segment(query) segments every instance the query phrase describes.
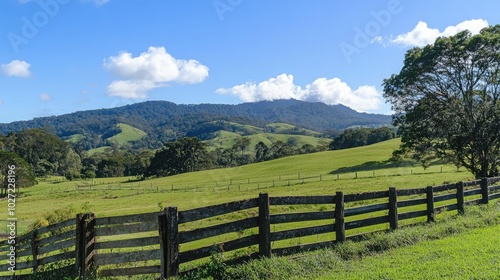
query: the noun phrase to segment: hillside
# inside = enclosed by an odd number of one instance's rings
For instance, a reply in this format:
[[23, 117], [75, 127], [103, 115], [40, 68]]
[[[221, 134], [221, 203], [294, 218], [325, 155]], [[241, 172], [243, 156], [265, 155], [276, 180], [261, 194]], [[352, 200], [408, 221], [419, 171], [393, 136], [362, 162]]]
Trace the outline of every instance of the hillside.
[[[260, 192], [265, 191], [275, 196], [296, 195], [318, 195], [331, 194], [339, 190], [349, 193], [357, 193], [385, 189], [389, 186], [395, 186], [399, 188], [410, 188], [472, 179], [470, 172], [458, 171], [454, 166], [433, 165], [425, 170], [418, 166], [392, 166], [387, 160], [400, 143], [399, 138], [368, 146], [336, 151], [328, 151], [287, 157], [269, 161], [230, 168], [223, 168], [189, 173], [143, 181], [136, 181], [137, 177], [101, 178], [86, 180], [62, 181], [62, 177], [43, 179], [34, 187], [23, 189], [19, 202], [22, 206], [17, 209], [17, 218], [23, 221], [20, 227], [25, 228], [37, 218], [59, 209], [72, 206], [79, 209], [86, 202], [90, 203], [92, 210], [102, 216], [142, 213], [158, 210], [158, 205], [178, 206], [182, 210], [254, 197]], [[0, 207], [7, 207], [7, 200], [1, 200]]]
[[194, 132], [202, 125], [220, 120], [258, 127], [263, 129], [293, 132], [290, 128], [282, 125], [271, 127], [265, 126], [274, 123], [284, 123], [288, 125], [300, 127], [303, 131], [310, 130], [321, 132], [329, 130], [340, 130], [353, 126], [378, 126], [391, 123], [391, 116], [361, 113], [341, 105], [328, 105], [321, 103], [313, 103], [294, 100], [278, 100], [234, 105], [212, 104], [186, 105], [179, 105], [165, 101], [149, 101], [116, 108], [84, 111], [59, 116], [36, 118], [29, 121], [22, 121], [5, 124], [0, 124], [0, 133], [6, 134], [12, 131], [20, 131], [25, 129], [34, 128], [48, 127], [59, 137], [73, 141], [78, 141], [87, 150], [105, 146], [109, 143], [104, 140], [122, 132], [116, 125], [125, 124], [143, 132], [148, 135], [135, 140], [135, 148], [158, 148], [165, 142], [175, 140], [188, 135], [193, 136], [204, 136]]

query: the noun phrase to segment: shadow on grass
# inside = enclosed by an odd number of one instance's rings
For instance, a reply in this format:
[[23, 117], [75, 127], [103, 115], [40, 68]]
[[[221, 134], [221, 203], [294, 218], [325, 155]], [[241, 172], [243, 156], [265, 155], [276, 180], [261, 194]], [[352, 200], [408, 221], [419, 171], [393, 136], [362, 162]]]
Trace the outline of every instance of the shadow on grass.
[[[404, 167], [410, 167], [421, 166], [416, 163], [412, 161], [395, 162], [388, 160], [383, 161], [372, 161], [366, 162], [362, 164], [349, 167], [344, 167], [336, 169], [330, 172], [330, 174], [338, 174], [354, 172], [369, 171], [391, 168]], [[431, 163], [430, 166], [439, 165], [444, 164], [444, 162], [438, 160]]]

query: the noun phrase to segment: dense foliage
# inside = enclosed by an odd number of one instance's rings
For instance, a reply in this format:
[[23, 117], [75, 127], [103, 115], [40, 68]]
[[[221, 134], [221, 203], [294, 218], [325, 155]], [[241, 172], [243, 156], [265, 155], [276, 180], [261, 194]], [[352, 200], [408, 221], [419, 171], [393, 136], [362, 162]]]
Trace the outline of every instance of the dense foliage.
[[480, 34], [472, 36], [468, 31], [459, 32], [456, 36], [439, 38], [434, 44], [421, 48], [414, 48], [406, 52], [404, 65], [399, 74], [393, 75], [384, 81], [384, 94], [396, 113], [395, 124], [402, 132], [402, 145], [398, 155], [407, 155], [425, 164], [436, 157], [466, 168], [477, 177], [499, 176], [500, 157], [500, 24], [482, 30]]
[[[9, 170], [13, 170], [14, 180], [14, 187], [16, 191], [15, 193], [19, 193], [19, 188], [30, 187], [36, 184], [35, 176], [31, 167], [26, 161], [13, 152], [4, 151], [0, 150], [0, 187], [2, 195], [6, 195], [9, 184], [8, 176]], [[9, 167], [13, 167], [12, 169]]]
[[178, 141], [165, 144], [162, 150], [158, 151], [152, 159], [150, 166], [146, 169], [145, 176], [148, 177], [155, 176], [160, 177], [201, 170], [211, 168], [211, 162], [205, 144], [200, 140], [196, 138], [183, 138]]
[[1, 141], [5, 150], [16, 154], [28, 163], [33, 170], [35, 176], [41, 177], [57, 173], [72, 178], [80, 176], [81, 160], [78, 154], [76, 154], [69, 144], [63, 141], [58, 137], [45, 130], [39, 129], [30, 129], [15, 133], [11, 132], [5, 137]]
[[368, 145], [392, 139], [396, 137], [396, 133], [395, 130], [388, 127], [381, 127], [379, 128], [364, 128], [348, 129], [343, 132], [338, 136], [334, 138], [330, 145], [330, 149], [337, 150]]

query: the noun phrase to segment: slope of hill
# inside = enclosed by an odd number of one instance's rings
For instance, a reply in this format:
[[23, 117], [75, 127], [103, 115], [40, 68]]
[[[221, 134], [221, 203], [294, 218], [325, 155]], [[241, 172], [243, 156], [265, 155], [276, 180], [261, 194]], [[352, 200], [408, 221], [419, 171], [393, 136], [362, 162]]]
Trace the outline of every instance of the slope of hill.
[[122, 144], [127, 143], [132, 141], [136, 141], [148, 135], [145, 132], [141, 130], [126, 124], [120, 123], [121, 124], [117, 124], [117, 126], [121, 131], [121, 132], [115, 135], [108, 138], [106, 138], [110, 141], [115, 142], [119, 144]]
[[[310, 136], [304, 135], [284, 134], [270, 133], [259, 133], [246, 136], [244, 136], [250, 139], [249, 150], [252, 154], [257, 143], [262, 142], [267, 146], [270, 147], [274, 142], [279, 141], [292, 144], [292, 146], [299, 147], [306, 145], [318, 146], [321, 145], [328, 145], [331, 141], [330, 139]], [[225, 131], [224, 130], [216, 133], [216, 137], [212, 139], [205, 141], [210, 149], [225, 148], [223, 149], [231, 148], [235, 144], [237, 139], [241, 137], [241, 135], [237, 133]]]
[[391, 123], [391, 116], [361, 113], [341, 105], [330, 106], [322, 103], [313, 103], [294, 100], [278, 100], [234, 105], [211, 104], [189, 105], [179, 105], [165, 101], [149, 101], [116, 108], [84, 111], [59, 116], [38, 118], [28, 121], [22, 121], [5, 124], [0, 124], [0, 133], [6, 134], [12, 131], [20, 131], [24, 129], [46, 127], [52, 129], [55, 134], [64, 139], [77, 139], [85, 145], [95, 148], [105, 145], [105, 143], [94, 143], [97, 138], [105, 139], [116, 134], [116, 125], [123, 123], [145, 132], [148, 136], [140, 139], [142, 146], [150, 148], [159, 147], [162, 143], [178, 139], [187, 135], [202, 124], [221, 120], [259, 127], [263, 128], [270, 123], [286, 123], [290, 125], [320, 132], [328, 130], [339, 130], [358, 125], [367, 126], [377, 126]]

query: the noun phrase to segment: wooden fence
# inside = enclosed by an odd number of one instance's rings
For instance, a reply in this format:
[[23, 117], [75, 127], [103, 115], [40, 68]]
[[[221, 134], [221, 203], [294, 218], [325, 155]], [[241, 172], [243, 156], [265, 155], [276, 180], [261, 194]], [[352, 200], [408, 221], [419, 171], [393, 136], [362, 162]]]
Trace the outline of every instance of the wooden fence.
[[[490, 200], [500, 198], [500, 177], [415, 189], [396, 189], [392, 187], [385, 191], [356, 194], [344, 194], [338, 191], [335, 195], [272, 197], [263, 192], [256, 198], [183, 211], [178, 211], [176, 207], [167, 207], [164, 211], [151, 213], [114, 217], [96, 217], [92, 214], [80, 214], [74, 219], [29, 232], [16, 240], [14, 269], [19, 280], [35, 273], [51, 273], [55, 269], [62, 270], [69, 275], [79, 275], [82, 279], [91, 278], [95, 272], [100, 277], [126, 276], [147, 274], [166, 278], [195, 269], [216, 251], [224, 251], [232, 263], [259, 257], [282, 256], [325, 247], [377, 231], [394, 230], [403, 225], [427, 221], [435, 221], [437, 214], [445, 210], [455, 210], [463, 214], [465, 205], [478, 203], [485, 204]], [[10, 245], [5, 241], [0, 244], [0, 279], [11, 279]]]

